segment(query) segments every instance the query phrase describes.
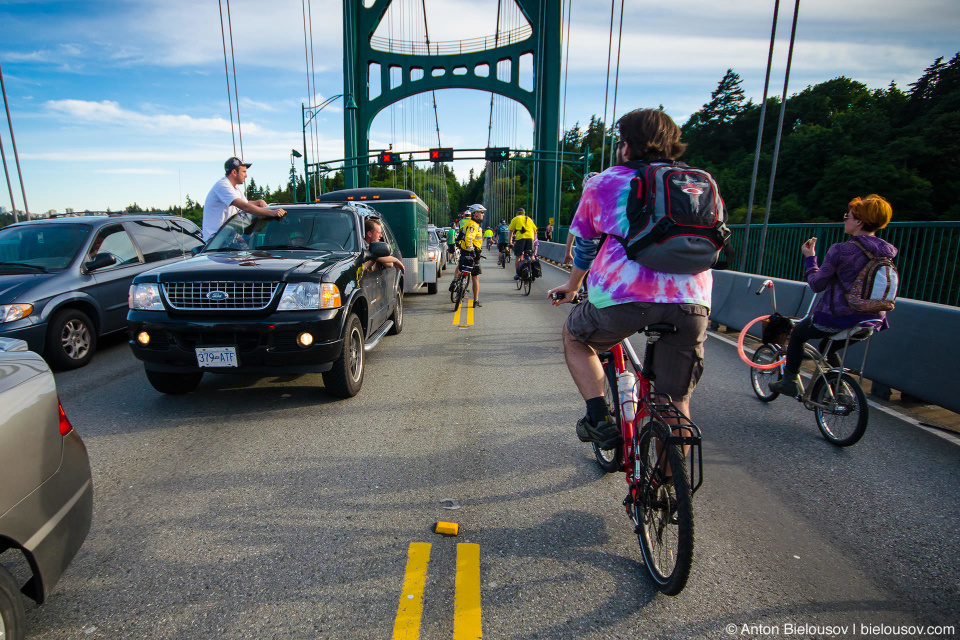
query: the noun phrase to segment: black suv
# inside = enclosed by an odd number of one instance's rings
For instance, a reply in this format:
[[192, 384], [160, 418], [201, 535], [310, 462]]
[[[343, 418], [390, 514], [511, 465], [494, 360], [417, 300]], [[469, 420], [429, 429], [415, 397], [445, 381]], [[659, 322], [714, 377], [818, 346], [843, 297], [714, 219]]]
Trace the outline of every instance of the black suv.
[[[337, 397], [352, 397], [361, 390], [366, 353], [387, 333], [397, 334], [402, 330], [403, 276], [396, 267], [385, 267], [376, 259], [399, 254], [391, 231], [372, 208], [361, 203], [342, 204], [281, 205], [287, 212], [283, 218], [262, 218], [240, 213], [226, 222], [195, 258], [137, 276], [131, 288], [128, 321], [130, 344], [135, 356], [143, 361], [148, 380], [157, 391], [174, 395], [195, 390], [205, 372], [270, 374], [322, 373], [325, 387]], [[364, 243], [364, 223], [370, 217], [383, 225], [383, 242]]]
[[135, 276], [154, 267], [182, 260], [196, 252], [203, 245], [200, 230], [190, 221], [179, 217], [153, 214], [125, 214], [108, 216], [77, 216], [24, 222], [0, 228], [0, 337], [25, 339], [32, 351], [42, 354], [51, 365], [66, 370], [86, 365], [95, 353], [98, 336], [125, 329], [128, 287]]

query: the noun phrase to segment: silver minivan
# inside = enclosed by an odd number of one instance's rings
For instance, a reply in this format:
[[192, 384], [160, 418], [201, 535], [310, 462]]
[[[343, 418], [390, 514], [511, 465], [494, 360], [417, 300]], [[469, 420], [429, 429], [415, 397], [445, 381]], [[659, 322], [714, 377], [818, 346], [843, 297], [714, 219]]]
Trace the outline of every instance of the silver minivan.
[[67, 418], [59, 401], [53, 375], [42, 357], [28, 350], [26, 341], [0, 337], [0, 491], [0, 554], [21, 556], [31, 575], [21, 584], [4, 565], [0, 563], [0, 639], [19, 640], [25, 636], [24, 596], [42, 604], [77, 553], [89, 532], [92, 520], [93, 488], [89, 459], [84, 443]]

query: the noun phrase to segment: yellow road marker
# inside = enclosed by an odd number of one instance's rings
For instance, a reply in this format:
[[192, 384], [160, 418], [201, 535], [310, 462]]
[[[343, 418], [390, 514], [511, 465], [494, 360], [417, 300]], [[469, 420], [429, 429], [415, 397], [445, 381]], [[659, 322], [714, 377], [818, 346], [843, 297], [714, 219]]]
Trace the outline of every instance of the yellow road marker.
[[467, 312], [466, 313], [466, 324], [461, 324], [461, 309], [465, 306], [463, 301], [461, 300], [456, 309], [452, 324], [463, 328], [474, 325], [473, 312], [473, 301], [469, 299], [466, 303]]
[[423, 607], [423, 596], [425, 581], [431, 546], [429, 543], [410, 543], [408, 551], [408, 557], [403, 588], [400, 597], [393, 633], [393, 640], [418, 640]]
[[435, 532], [439, 534], [448, 535], [458, 535], [458, 523], [454, 523], [441, 521], [438, 521], [435, 526]]
[[479, 545], [470, 543], [458, 543], [457, 548], [457, 566], [455, 586], [454, 619], [454, 640], [478, 640], [482, 638], [481, 622]]

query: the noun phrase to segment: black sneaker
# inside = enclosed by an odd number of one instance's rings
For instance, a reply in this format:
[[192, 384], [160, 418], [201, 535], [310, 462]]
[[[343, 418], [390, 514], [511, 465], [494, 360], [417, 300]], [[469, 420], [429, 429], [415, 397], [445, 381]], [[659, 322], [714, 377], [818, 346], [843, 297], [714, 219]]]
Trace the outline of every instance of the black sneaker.
[[520, 280], [520, 275], [518, 274], [516, 275], [515, 275], [513, 279], [516, 280]]
[[479, 300], [475, 299], [473, 302], [473, 307], [476, 308], [480, 307], [482, 306]]
[[455, 281], [451, 282], [448, 288], [450, 292], [453, 292], [455, 288], [456, 280], [453, 280]]
[[798, 382], [796, 379], [784, 378], [780, 380], [769, 384], [769, 390], [791, 397], [798, 397], [800, 393]]
[[578, 438], [583, 442], [594, 442], [598, 444], [601, 449], [612, 449], [622, 443], [622, 436], [614, 418], [608, 415], [605, 419], [595, 426], [590, 421], [586, 415], [577, 422], [576, 431]]

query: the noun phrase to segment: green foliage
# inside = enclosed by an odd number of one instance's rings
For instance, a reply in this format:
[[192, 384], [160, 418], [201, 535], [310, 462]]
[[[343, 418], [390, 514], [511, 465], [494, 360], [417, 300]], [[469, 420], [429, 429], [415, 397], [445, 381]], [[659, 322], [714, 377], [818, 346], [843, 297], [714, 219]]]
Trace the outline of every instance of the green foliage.
[[[839, 77], [805, 89], [787, 99], [770, 222], [777, 223], [837, 221], [851, 198], [878, 192], [891, 202], [896, 220], [956, 220], [960, 211], [956, 197], [960, 186], [960, 52], [948, 63], [938, 58], [905, 94], [892, 82], [887, 89], [872, 90], [851, 78]], [[683, 125], [683, 140], [689, 145], [684, 161], [715, 173], [733, 222], [742, 222], [746, 216], [761, 105], [744, 104], [738, 76], [729, 69], [708, 102]], [[768, 99], [752, 221], [762, 220], [781, 102], [777, 97]]]

